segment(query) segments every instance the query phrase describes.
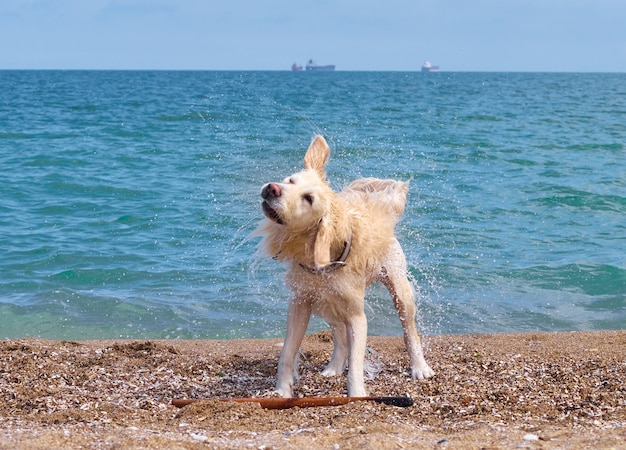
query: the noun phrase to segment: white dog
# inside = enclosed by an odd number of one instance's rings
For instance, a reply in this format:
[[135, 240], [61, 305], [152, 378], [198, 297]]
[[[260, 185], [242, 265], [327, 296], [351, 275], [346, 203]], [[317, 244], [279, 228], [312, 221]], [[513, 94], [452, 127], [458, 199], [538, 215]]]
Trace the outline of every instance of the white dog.
[[312, 313], [322, 317], [333, 328], [334, 348], [331, 360], [322, 373], [327, 377], [342, 374], [348, 364], [348, 395], [356, 397], [366, 396], [363, 373], [367, 334], [367, 321], [364, 311], [364, 290], [375, 280], [388, 288], [404, 329], [404, 339], [409, 354], [413, 378], [419, 380], [433, 376], [434, 372], [425, 361], [415, 322], [415, 308], [413, 288], [408, 280], [405, 256], [394, 234], [394, 228], [405, 207], [408, 183], [370, 178], [356, 180], [340, 193], [336, 193], [329, 187], [324, 170], [331, 150], [322, 136], [315, 136], [304, 158], [304, 169], [279, 183], [269, 183], [262, 187], [262, 207], [266, 217], [257, 230], [257, 234], [263, 236], [262, 249], [273, 258], [288, 263], [287, 283], [294, 295], [289, 305], [286, 338], [279, 360], [276, 390], [282, 397], [292, 397], [296, 357]]

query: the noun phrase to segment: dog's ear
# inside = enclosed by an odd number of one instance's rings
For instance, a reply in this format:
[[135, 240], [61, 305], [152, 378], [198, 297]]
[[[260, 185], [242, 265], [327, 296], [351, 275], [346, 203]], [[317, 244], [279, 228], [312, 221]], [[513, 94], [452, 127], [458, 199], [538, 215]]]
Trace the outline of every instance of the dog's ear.
[[320, 135], [315, 136], [306, 153], [304, 159], [304, 165], [305, 169], [313, 169], [318, 173], [321, 179], [325, 179], [325, 175], [324, 168], [328, 161], [330, 153], [329, 147], [325, 139]]
[[326, 266], [330, 264], [332, 239], [333, 233], [324, 217], [319, 223], [319, 227], [314, 239], [313, 248], [313, 253], [314, 265], [316, 269]]

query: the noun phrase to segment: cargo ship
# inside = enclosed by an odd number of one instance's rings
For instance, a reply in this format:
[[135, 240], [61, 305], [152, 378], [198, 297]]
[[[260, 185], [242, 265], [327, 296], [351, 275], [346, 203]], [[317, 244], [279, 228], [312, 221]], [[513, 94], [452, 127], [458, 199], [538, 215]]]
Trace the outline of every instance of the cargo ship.
[[308, 71], [334, 71], [335, 69], [335, 65], [318, 65], [314, 60], [310, 59], [304, 68]]
[[423, 66], [422, 64], [421, 71], [424, 72], [429, 73], [433, 73], [440, 72], [440, 70], [439, 66], [433, 66], [430, 61], [424, 61]]

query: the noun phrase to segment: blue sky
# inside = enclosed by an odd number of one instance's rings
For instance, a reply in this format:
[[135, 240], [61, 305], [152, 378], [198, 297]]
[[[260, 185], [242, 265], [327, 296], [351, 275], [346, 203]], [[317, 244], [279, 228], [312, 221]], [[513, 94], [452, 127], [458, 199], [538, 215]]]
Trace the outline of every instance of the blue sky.
[[303, 64], [311, 57], [321, 64], [335, 64], [338, 70], [417, 70], [426, 58], [448, 71], [561, 71], [626, 72], [626, 0], [226, 0], [0, 0], [0, 69], [169, 69], [220, 70], [288, 70], [293, 62]]

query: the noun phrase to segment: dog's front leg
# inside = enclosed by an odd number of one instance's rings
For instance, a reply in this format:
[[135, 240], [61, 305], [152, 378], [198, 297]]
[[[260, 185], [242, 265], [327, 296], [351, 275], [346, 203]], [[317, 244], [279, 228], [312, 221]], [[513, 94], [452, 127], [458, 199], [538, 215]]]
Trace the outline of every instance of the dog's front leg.
[[364, 384], [364, 362], [366, 349], [367, 333], [367, 320], [365, 314], [361, 313], [350, 318], [346, 325], [346, 332], [349, 350], [349, 368], [347, 381], [348, 395], [352, 397], [363, 397], [367, 395]]
[[287, 398], [293, 396], [293, 387], [295, 375], [295, 361], [302, 341], [307, 328], [311, 313], [311, 306], [310, 302], [296, 297], [290, 302], [288, 310], [288, 317], [285, 341], [279, 358], [276, 391], [283, 397]]

